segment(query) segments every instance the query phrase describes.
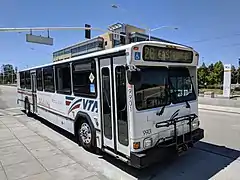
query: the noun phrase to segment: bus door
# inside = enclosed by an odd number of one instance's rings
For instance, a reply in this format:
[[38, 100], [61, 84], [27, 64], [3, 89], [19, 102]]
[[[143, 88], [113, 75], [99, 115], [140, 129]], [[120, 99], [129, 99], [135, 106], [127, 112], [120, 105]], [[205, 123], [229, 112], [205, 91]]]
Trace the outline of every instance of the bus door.
[[37, 100], [36, 87], [37, 89], [36, 84], [36, 72], [31, 72], [31, 80], [32, 94], [33, 109], [33, 113], [36, 113], [37, 111]]
[[123, 56], [109, 57], [111, 58], [100, 59], [101, 94], [101, 102], [102, 106], [101, 110], [102, 118], [103, 142], [103, 146], [109, 150], [113, 151], [116, 154], [125, 154], [125, 155], [130, 153], [129, 146], [128, 126], [126, 92], [126, 71], [124, 66], [122, 65], [125, 60], [126, 56], [122, 55]]

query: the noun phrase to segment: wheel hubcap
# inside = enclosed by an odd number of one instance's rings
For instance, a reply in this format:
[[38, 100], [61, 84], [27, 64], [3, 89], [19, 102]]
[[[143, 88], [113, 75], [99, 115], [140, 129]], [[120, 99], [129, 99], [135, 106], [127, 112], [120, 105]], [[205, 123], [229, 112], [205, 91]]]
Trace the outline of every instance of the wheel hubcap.
[[81, 126], [80, 132], [80, 136], [82, 140], [85, 144], [89, 144], [91, 141], [91, 130], [88, 124], [87, 123], [83, 123]]

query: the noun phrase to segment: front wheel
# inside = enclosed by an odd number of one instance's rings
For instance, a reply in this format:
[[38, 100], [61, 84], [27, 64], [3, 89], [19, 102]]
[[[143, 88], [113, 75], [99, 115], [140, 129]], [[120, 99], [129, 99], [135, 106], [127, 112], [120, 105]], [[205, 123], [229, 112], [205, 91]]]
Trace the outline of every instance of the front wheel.
[[78, 137], [80, 145], [82, 145], [84, 149], [88, 150], [89, 151], [94, 152], [96, 150], [95, 135], [93, 129], [85, 119], [80, 125], [78, 132]]

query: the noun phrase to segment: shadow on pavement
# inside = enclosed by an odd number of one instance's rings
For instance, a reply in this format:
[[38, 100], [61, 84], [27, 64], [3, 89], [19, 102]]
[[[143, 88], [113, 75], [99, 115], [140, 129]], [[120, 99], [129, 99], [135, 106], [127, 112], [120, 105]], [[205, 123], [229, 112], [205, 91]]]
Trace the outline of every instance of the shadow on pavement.
[[[48, 121], [40, 117], [35, 115], [31, 115], [32, 119], [33, 117], [34, 119], [39, 121], [43, 124], [47, 126], [57, 132], [69, 139], [76, 143], [77, 143], [75, 136], [68, 132], [63, 129], [62, 129]], [[23, 111], [24, 113], [24, 110]]]
[[[99, 157], [110, 163], [129, 174], [140, 180], [145, 180], [174, 179], [184, 179], [182, 180], [191, 179], [209, 179], [225, 168], [238, 158], [240, 157], [240, 151], [228, 148], [223, 146], [219, 146], [205, 142], [199, 141], [201, 142], [196, 143], [194, 148], [189, 149], [189, 151], [178, 157], [176, 156], [163, 160], [144, 169], [139, 170], [134, 168], [127, 165], [121, 161], [116, 159], [111, 156], [104, 153], [103, 155]], [[76, 143], [76, 139], [73, 135], [43, 119], [38, 117], [33, 117], [52, 129]]]
[[225, 168], [229, 165], [235, 160], [240, 157], [240, 151], [228, 148], [223, 146], [219, 146], [205, 142], [197, 142], [195, 147], [191, 149], [187, 152], [179, 157], [175, 157], [169, 158], [158, 163], [159, 164], [154, 164], [147, 168], [139, 170], [128, 166], [126, 164], [119, 161], [107, 155], [103, 157], [107, 161], [111, 163], [140, 180], [146, 180], [171, 179], [184, 179], [182, 180], [191, 179], [209, 179]]

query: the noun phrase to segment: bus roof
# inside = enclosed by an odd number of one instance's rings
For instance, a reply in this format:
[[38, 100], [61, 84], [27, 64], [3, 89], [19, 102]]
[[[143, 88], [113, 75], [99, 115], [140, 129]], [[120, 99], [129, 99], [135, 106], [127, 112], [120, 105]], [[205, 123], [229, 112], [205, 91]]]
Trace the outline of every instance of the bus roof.
[[82, 55], [75, 57], [63, 60], [50, 63], [37, 66], [20, 70], [19, 72], [31, 70], [39, 68], [46, 67], [51, 65], [55, 65], [69, 62], [76, 61], [80, 59], [84, 59], [92, 57], [101, 56], [101, 55], [114, 53], [125, 50], [132, 47], [136, 45], [140, 45], [142, 44], [149, 43], [163, 45], [173, 45], [179, 47], [188, 48], [186, 49], [190, 49], [194, 50], [191, 47], [183, 45], [179, 45], [179, 44], [163, 42], [155, 41], [140, 41], [142, 42], [137, 42], [121, 46], [112, 48], [110, 49], [103, 50], [91, 53]]

